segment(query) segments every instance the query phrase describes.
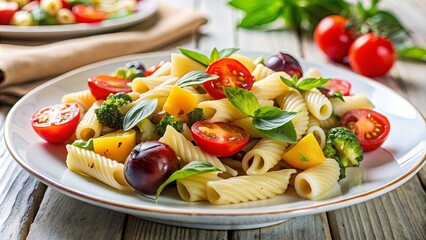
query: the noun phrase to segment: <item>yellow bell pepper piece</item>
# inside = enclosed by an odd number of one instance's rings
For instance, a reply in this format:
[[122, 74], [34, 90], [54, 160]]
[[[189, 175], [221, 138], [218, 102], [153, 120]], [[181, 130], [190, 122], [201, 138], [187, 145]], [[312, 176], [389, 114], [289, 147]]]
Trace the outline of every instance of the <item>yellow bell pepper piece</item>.
[[198, 104], [198, 100], [195, 95], [180, 87], [174, 86], [164, 104], [163, 109], [165, 111], [172, 115], [176, 119], [181, 118], [185, 122], [187, 122], [187, 114], [192, 111], [196, 108]]
[[127, 131], [119, 130], [102, 136], [97, 138], [93, 138], [93, 142], [94, 152], [111, 159], [123, 163], [136, 145], [136, 131], [132, 129]]
[[311, 133], [304, 137], [298, 142], [294, 145], [293, 145], [283, 154], [282, 159], [292, 166], [299, 169], [305, 169], [318, 164], [322, 163], [326, 159], [321, 148], [314, 135]]

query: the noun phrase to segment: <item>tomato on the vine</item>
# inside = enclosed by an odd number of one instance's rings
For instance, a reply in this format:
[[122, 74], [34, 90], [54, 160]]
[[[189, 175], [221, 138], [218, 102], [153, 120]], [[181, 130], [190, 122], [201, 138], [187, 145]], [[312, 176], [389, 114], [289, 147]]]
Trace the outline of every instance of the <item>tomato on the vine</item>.
[[388, 136], [390, 129], [390, 123], [388, 119], [383, 115], [375, 111], [367, 109], [355, 109], [347, 112], [343, 115], [340, 121], [343, 126], [351, 130], [357, 137], [359, 141], [365, 152], [373, 150], [381, 146]]
[[106, 19], [107, 18], [107, 14], [103, 12], [99, 11], [94, 7], [90, 5], [79, 4], [72, 7], [72, 12], [75, 16], [78, 23], [94, 23], [102, 21]]
[[194, 139], [198, 146], [204, 151], [213, 155], [220, 157], [225, 157], [233, 155], [239, 152], [247, 143], [250, 137], [249, 133], [240, 127], [236, 125], [230, 123], [222, 122], [218, 122], [198, 121], [192, 125], [191, 130]]
[[254, 82], [254, 78], [246, 67], [238, 61], [234, 59], [228, 58], [222, 58], [212, 63], [207, 67], [206, 72], [210, 74], [218, 75], [220, 78], [202, 83], [205, 89], [213, 98], [217, 99], [226, 98], [223, 87], [237, 87], [245, 89], [250, 90]]
[[80, 119], [80, 111], [79, 106], [75, 103], [64, 103], [62, 104], [58, 104], [46, 107], [38, 111], [32, 116], [31, 120], [32, 126], [38, 135], [50, 143], [61, 143], [65, 141], [71, 137], [76, 129]]
[[334, 92], [341, 92], [343, 96], [349, 96], [350, 94], [351, 87], [351, 83], [345, 80], [338, 79], [334, 79], [334, 78], [330, 80], [325, 84], [323, 86], [329, 90], [321, 90], [322, 93], [326, 95], [332, 94]]
[[88, 85], [91, 92], [94, 97], [98, 100], [102, 99], [106, 99], [111, 93], [114, 94], [121, 92], [130, 92], [133, 90], [128, 85], [131, 81], [127, 79], [105, 75], [95, 75], [97, 76], [90, 77], [88, 80]]
[[319, 22], [314, 31], [314, 39], [317, 46], [332, 60], [341, 62], [347, 56], [352, 42], [353, 34], [345, 28], [346, 24], [348, 20], [341, 16], [336, 15], [332, 15], [324, 18]]
[[379, 77], [384, 75], [390, 70], [394, 63], [396, 59], [396, 55], [395, 50], [392, 43], [387, 38], [382, 36], [378, 36], [372, 33], [361, 35], [361, 36], [354, 41], [350, 48], [349, 53], [349, 63], [352, 69], [357, 72], [363, 75], [370, 77]]

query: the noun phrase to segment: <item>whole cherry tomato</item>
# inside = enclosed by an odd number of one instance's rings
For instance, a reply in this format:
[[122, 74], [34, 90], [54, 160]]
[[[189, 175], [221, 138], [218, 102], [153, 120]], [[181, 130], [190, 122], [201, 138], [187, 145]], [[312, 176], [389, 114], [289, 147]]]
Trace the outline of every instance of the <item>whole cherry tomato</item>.
[[80, 109], [76, 103], [65, 103], [61, 104], [58, 104], [46, 107], [38, 111], [32, 116], [31, 120], [32, 126], [38, 135], [50, 143], [61, 143], [65, 141], [71, 137], [76, 129], [80, 119]]
[[97, 76], [90, 77], [88, 80], [88, 85], [91, 92], [94, 97], [99, 100], [102, 99], [106, 99], [111, 93], [114, 94], [121, 92], [131, 92], [132, 89], [128, 85], [131, 81], [127, 79], [105, 75], [95, 75]]
[[225, 157], [233, 155], [240, 151], [247, 143], [250, 137], [249, 133], [240, 127], [236, 125], [230, 123], [222, 122], [218, 122], [198, 121], [192, 125], [191, 130], [194, 139], [197, 144], [200, 148], [206, 152], [219, 157]]
[[336, 15], [332, 15], [324, 18], [319, 22], [314, 31], [314, 39], [317, 46], [331, 59], [338, 62], [342, 62], [346, 56], [347, 56], [352, 42], [353, 34], [345, 28], [345, 26], [348, 20], [341, 16]]
[[367, 109], [355, 109], [347, 112], [343, 115], [340, 121], [343, 126], [351, 130], [356, 135], [358, 140], [363, 148], [365, 152], [373, 150], [381, 146], [388, 136], [390, 129], [390, 123], [388, 119], [383, 115], [375, 111]]
[[96, 10], [96, 8], [90, 5], [79, 4], [72, 7], [72, 12], [75, 16], [78, 23], [94, 23], [102, 21], [106, 19], [107, 18], [107, 14], [103, 12]]
[[387, 38], [382, 36], [378, 36], [372, 33], [361, 35], [361, 36], [354, 41], [350, 48], [349, 55], [349, 63], [352, 69], [356, 72], [368, 77], [379, 77], [385, 75], [391, 68], [395, 62], [396, 58], [396, 54], [393, 45]]
[[230, 58], [222, 58], [212, 63], [207, 67], [206, 72], [210, 74], [218, 75], [220, 78], [202, 83], [205, 89], [213, 98], [217, 99], [226, 98], [223, 87], [237, 87], [245, 89], [250, 90], [254, 82], [254, 78], [246, 67], [238, 61]]

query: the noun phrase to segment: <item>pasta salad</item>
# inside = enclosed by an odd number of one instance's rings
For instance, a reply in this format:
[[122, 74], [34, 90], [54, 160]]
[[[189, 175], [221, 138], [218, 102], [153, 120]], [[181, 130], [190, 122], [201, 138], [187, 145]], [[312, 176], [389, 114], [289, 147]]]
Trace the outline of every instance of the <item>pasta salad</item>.
[[33, 129], [49, 143], [67, 143], [67, 167], [73, 172], [94, 178], [117, 190], [129, 192], [135, 191], [145, 196], [157, 199], [163, 190], [174, 181], [180, 197], [185, 201], [207, 201], [213, 204], [229, 204], [266, 199], [285, 193], [290, 185], [300, 197], [313, 200], [320, 200], [341, 194], [341, 183], [348, 173], [359, 166], [365, 151], [371, 151], [379, 147], [385, 140], [389, 132], [390, 124], [386, 117], [373, 110], [374, 106], [363, 93], [351, 93], [351, 84], [347, 80], [324, 78], [318, 69], [312, 68], [304, 72], [296, 59], [289, 54], [281, 53], [265, 58], [251, 59], [237, 53], [238, 49], [232, 48], [220, 50], [213, 49], [209, 56], [187, 49], [179, 48], [180, 53], [172, 53], [169, 59], [147, 68], [140, 62], [130, 62], [111, 73], [92, 76], [87, 80], [88, 88], [64, 95], [60, 103], [40, 109], [31, 118]]
[[7, 0], [0, 0], [0, 25], [30, 26], [47, 25], [57, 25], [81, 23], [97, 23], [109, 19], [119, 18], [130, 15], [137, 11], [137, 0]]

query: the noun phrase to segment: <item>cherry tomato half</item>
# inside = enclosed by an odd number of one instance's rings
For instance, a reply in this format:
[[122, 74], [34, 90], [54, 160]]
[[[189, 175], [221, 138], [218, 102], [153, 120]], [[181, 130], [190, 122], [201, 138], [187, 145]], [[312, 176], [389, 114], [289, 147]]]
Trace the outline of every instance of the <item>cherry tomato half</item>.
[[203, 86], [205, 89], [213, 98], [218, 99], [225, 98], [226, 96], [224, 92], [223, 87], [238, 87], [250, 90], [254, 82], [254, 78], [246, 67], [238, 61], [234, 59], [228, 58], [222, 58], [210, 64], [206, 70], [206, 72], [210, 74], [214, 74], [219, 76], [219, 78], [214, 80], [208, 81], [203, 83]]
[[122, 78], [110, 76], [108, 75], [97, 75], [88, 79], [88, 85], [91, 92], [94, 97], [98, 100], [102, 99], [106, 99], [111, 93], [114, 94], [121, 92], [131, 92], [131, 87], [128, 86], [128, 83], [132, 81]]
[[321, 90], [322, 93], [326, 95], [332, 94], [334, 92], [340, 92], [345, 96], [349, 96], [350, 94], [351, 87], [351, 83], [345, 80], [337, 79], [330, 79], [326, 84], [322, 85], [330, 90], [326, 91], [328, 90]]
[[13, 16], [18, 10], [19, 7], [17, 3], [15, 2], [10, 2], [0, 1], [0, 25], [9, 25], [11, 20]]
[[72, 7], [72, 12], [75, 16], [76, 18], [76, 22], [81, 23], [94, 23], [102, 21], [106, 19], [107, 18], [107, 14], [103, 12], [96, 10], [93, 6], [81, 4], [79, 4]]
[[46, 107], [38, 111], [32, 116], [31, 120], [32, 126], [38, 135], [50, 143], [61, 143], [65, 141], [71, 137], [76, 129], [80, 119], [80, 109], [76, 103], [65, 103], [61, 104], [58, 104]]
[[149, 67], [150, 68], [145, 69], [145, 76], [150, 76], [156, 71], [163, 65], [165, 64], [165, 61], [160, 61], [159, 63]]
[[354, 41], [350, 48], [349, 55], [349, 63], [352, 69], [357, 72], [363, 75], [370, 77], [379, 77], [385, 75], [391, 68], [396, 60], [396, 56], [395, 51], [393, 45], [387, 38], [370, 33], [362, 35]]
[[239, 152], [247, 143], [250, 137], [249, 133], [240, 127], [230, 123], [220, 122], [198, 121], [192, 125], [191, 130], [194, 139], [198, 146], [203, 150], [215, 156], [221, 157], [225, 157], [233, 155]]
[[341, 62], [347, 56], [352, 42], [353, 34], [345, 28], [345, 26], [348, 20], [341, 16], [336, 15], [332, 15], [324, 18], [319, 22], [314, 31], [314, 39], [316, 44], [328, 57], [334, 61]]
[[358, 139], [365, 152], [373, 150], [381, 146], [388, 136], [390, 129], [390, 123], [388, 119], [383, 115], [379, 113], [372, 110], [366, 109], [354, 109], [356, 110], [351, 110], [345, 113], [340, 120], [342, 125], [347, 128], [354, 132]]

